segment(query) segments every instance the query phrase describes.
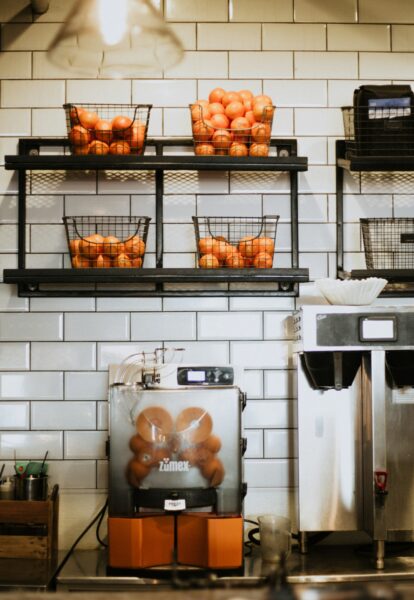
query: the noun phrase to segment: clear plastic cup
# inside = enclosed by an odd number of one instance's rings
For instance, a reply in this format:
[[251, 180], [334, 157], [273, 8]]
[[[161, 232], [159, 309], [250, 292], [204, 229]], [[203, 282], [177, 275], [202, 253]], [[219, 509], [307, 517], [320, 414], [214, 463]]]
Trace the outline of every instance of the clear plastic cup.
[[280, 562], [282, 555], [286, 558], [290, 555], [291, 549], [291, 522], [289, 518], [271, 514], [258, 517], [260, 536], [261, 553], [263, 561], [276, 563]]

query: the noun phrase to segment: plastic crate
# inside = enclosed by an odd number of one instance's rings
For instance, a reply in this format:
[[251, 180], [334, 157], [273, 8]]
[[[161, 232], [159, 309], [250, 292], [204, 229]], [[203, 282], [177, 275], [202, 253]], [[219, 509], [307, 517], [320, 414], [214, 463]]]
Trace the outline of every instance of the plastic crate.
[[203, 155], [258, 156], [266, 157], [269, 153], [271, 134], [274, 114], [276, 107], [272, 105], [266, 106], [263, 109], [261, 120], [247, 128], [220, 128], [212, 126], [209, 122], [203, 115], [203, 107], [197, 104], [190, 104], [190, 117], [192, 121], [192, 128], [194, 147], [194, 153], [197, 155]]
[[[140, 155], [144, 154], [150, 115], [152, 105], [100, 104], [65, 104], [66, 122], [71, 152], [78, 155], [91, 154], [105, 155], [110, 154], [131, 154]], [[97, 115], [100, 119], [94, 124]]]
[[414, 268], [414, 218], [365, 218], [360, 220], [367, 269], [410, 269]]
[[200, 268], [269, 268], [273, 266], [276, 232], [279, 215], [268, 215], [261, 217], [201, 217], [193, 216], [197, 249], [197, 263]]
[[149, 223], [151, 219], [147, 217], [137, 216], [68, 216], [63, 218], [65, 226], [69, 251], [73, 268], [139, 268], [143, 265], [145, 254]]
[[355, 108], [351, 106], [342, 107], [343, 120], [347, 154], [358, 156], [399, 156], [414, 155], [414, 115], [411, 107], [391, 107]]

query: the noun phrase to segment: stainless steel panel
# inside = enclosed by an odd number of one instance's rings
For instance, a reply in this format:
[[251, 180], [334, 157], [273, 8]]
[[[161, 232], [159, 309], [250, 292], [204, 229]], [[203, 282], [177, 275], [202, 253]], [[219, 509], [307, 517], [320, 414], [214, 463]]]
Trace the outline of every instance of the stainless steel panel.
[[311, 390], [304, 372], [299, 363], [298, 368], [298, 417], [299, 441], [299, 531], [352, 531], [362, 529], [362, 479], [361, 456], [361, 379], [359, 372], [352, 386], [343, 391], [329, 390], [325, 391]]

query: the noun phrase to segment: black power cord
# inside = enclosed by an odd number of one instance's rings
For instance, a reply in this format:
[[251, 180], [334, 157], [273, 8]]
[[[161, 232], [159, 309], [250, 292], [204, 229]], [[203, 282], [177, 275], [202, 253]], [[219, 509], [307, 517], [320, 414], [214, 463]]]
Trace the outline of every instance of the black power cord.
[[81, 533], [72, 545], [54, 575], [55, 580], [69, 559], [78, 544], [84, 536], [91, 528], [98, 520], [98, 524], [96, 534], [98, 540], [102, 545], [106, 545], [100, 540], [98, 531], [103, 519], [105, 513], [108, 506], [109, 499], [107, 498], [104, 505], [97, 514]]

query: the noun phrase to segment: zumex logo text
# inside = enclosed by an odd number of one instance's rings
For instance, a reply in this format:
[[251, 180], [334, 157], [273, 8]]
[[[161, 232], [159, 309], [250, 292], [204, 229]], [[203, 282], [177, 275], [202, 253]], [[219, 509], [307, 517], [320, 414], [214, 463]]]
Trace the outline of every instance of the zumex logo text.
[[166, 458], [159, 462], [159, 471], [164, 472], [188, 472], [190, 468], [189, 461], [177, 461], [171, 460], [168, 458]]

